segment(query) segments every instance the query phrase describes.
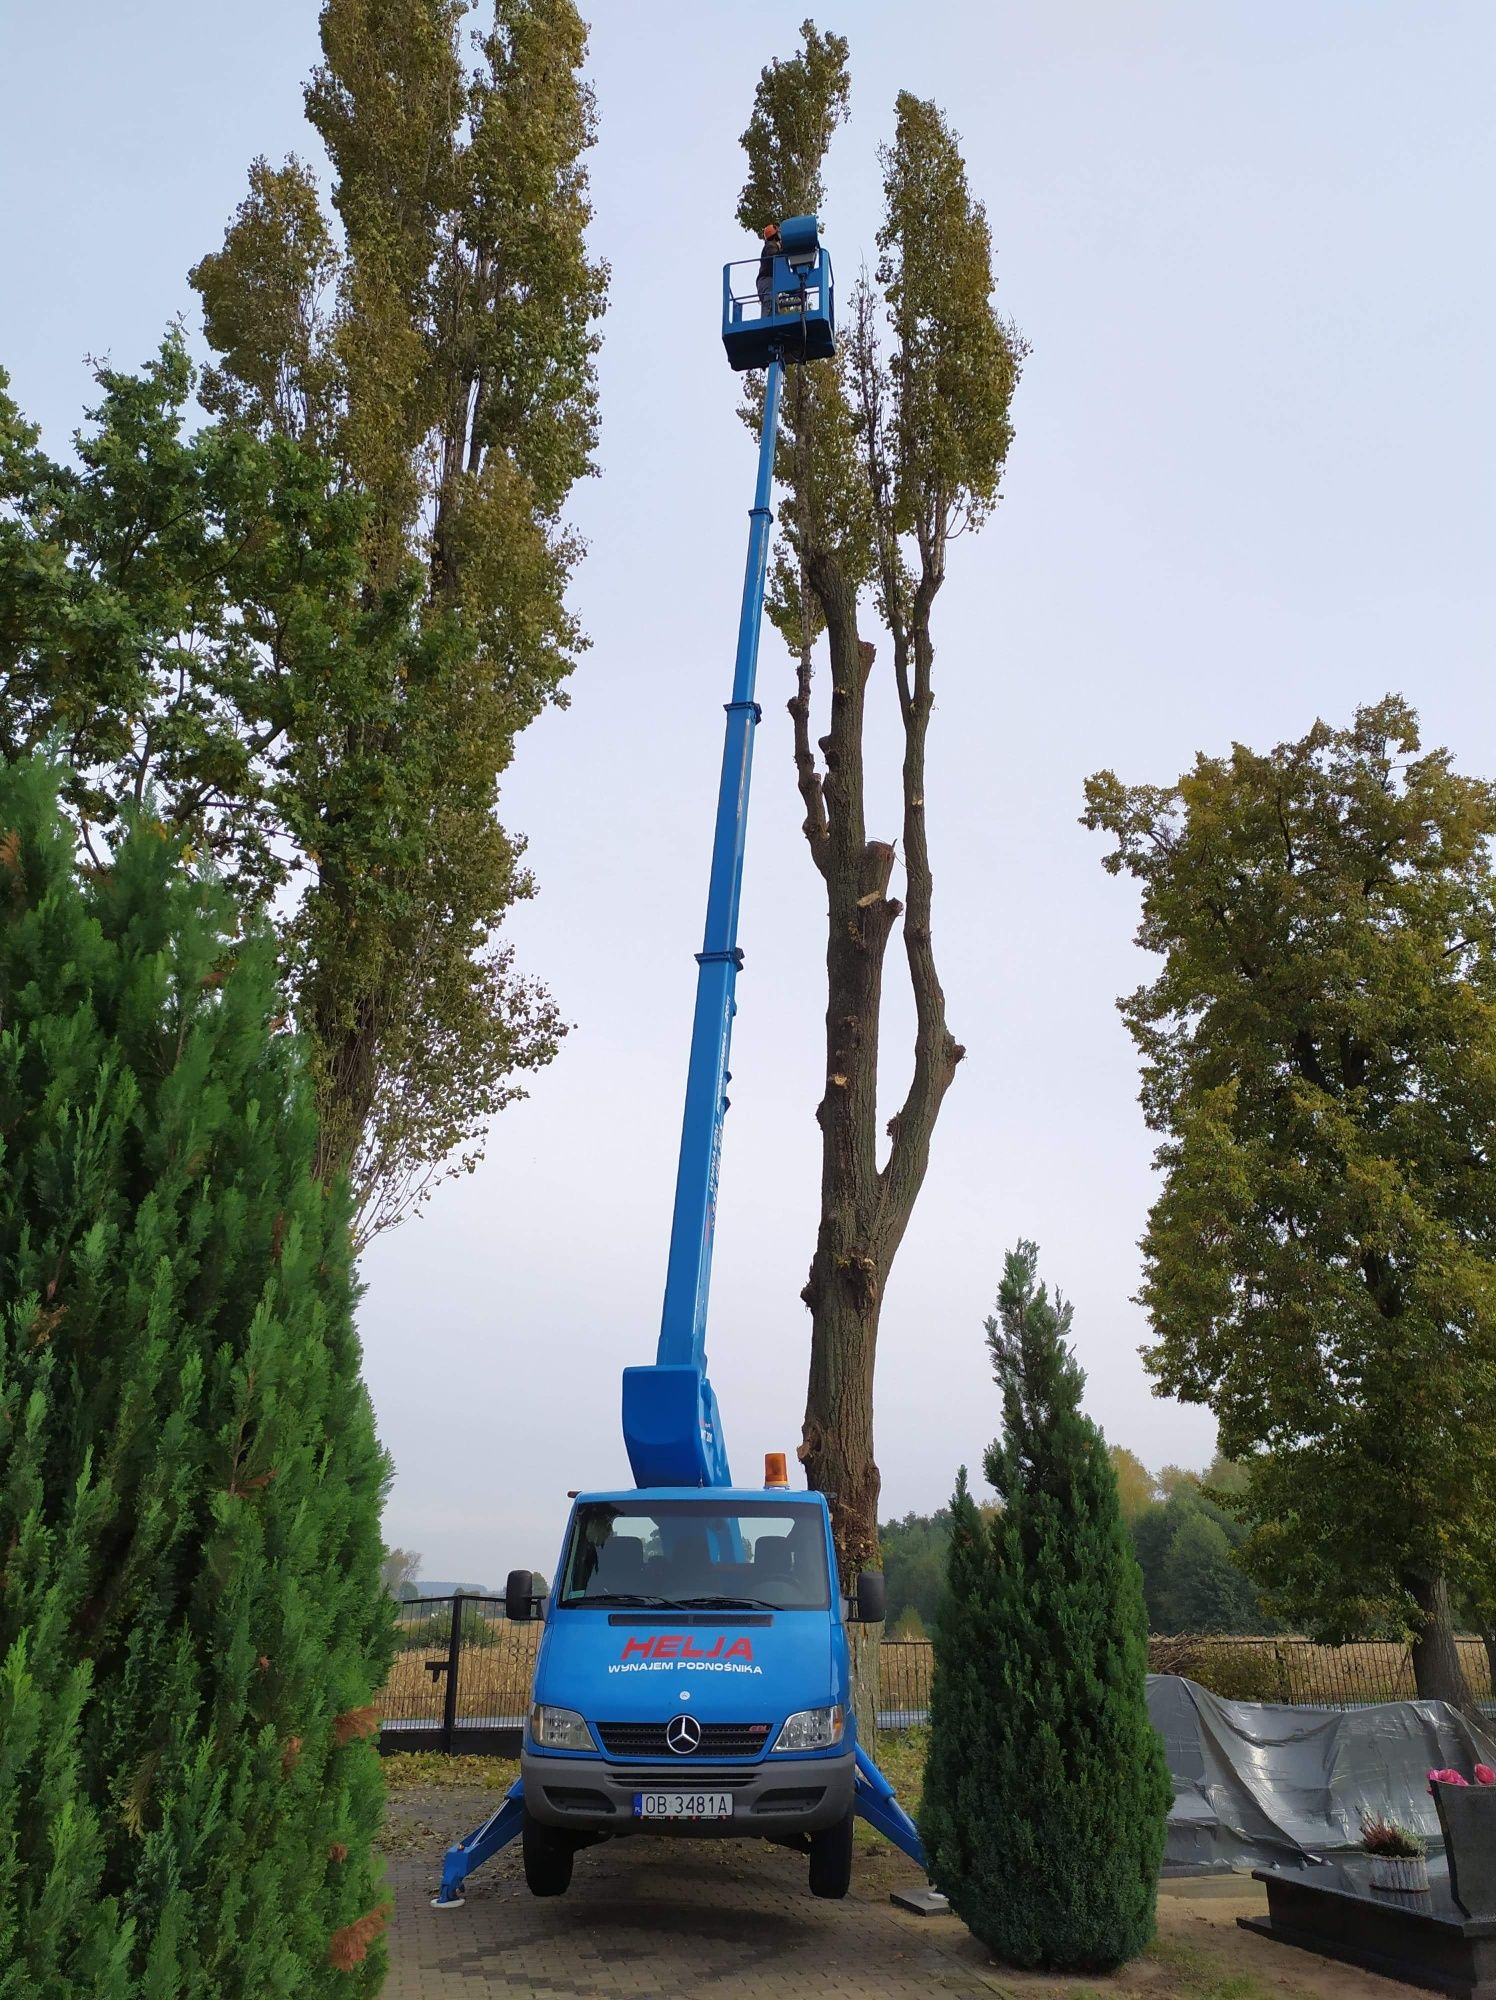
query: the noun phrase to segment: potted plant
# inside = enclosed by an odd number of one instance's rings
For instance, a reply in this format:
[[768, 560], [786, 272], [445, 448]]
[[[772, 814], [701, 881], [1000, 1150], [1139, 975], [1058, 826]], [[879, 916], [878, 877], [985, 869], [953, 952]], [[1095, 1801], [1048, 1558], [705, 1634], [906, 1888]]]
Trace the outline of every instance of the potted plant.
[[1362, 1815], [1362, 1848], [1371, 1858], [1370, 1883], [1372, 1887], [1410, 1893], [1426, 1891], [1429, 1887], [1425, 1844], [1417, 1834], [1384, 1814]]
[[1437, 1808], [1445, 1842], [1451, 1893], [1457, 1905], [1473, 1918], [1496, 1918], [1496, 1770], [1481, 1763], [1474, 1767], [1474, 1786], [1455, 1768], [1430, 1769], [1428, 1787]]

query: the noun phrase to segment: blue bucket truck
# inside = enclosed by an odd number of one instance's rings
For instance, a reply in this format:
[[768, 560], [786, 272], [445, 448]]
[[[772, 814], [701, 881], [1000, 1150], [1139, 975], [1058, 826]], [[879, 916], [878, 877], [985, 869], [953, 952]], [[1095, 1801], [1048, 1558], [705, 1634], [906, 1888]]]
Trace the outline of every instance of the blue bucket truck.
[[[780, 1484], [689, 1492], [666, 1486], [577, 1496], [538, 1645], [531, 1714], [522, 1753], [524, 1867], [531, 1891], [545, 1896], [565, 1890], [579, 1846], [621, 1834], [763, 1837], [808, 1854], [810, 1889], [819, 1896], [842, 1897], [850, 1882], [857, 1771], [846, 1617], [882, 1618], [883, 1578], [867, 1572], [850, 1607], [840, 1596], [828, 1509], [821, 1494], [792, 1494]], [[527, 1616], [534, 1598], [528, 1572], [511, 1576], [510, 1615]]]
[[510, 1619], [543, 1618], [518, 1782], [490, 1819], [447, 1852], [437, 1907], [457, 1908], [467, 1873], [519, 1836], [528, 1886], [539, 1896], [564, 1892], [579, 1848], [619, 1835], [761, 1836], [805, 1851], [813, 1894], [842, 1897], [850, 1884], [853, 1814], [860, 1814], [923, 1866], [919, 1835], [855, 1733], [847, 1622], [883, 1620], [882, 1573], [863, 1572], [850, 1598], [841, 1589], [826, 1495], [789, 1491], [783, 1455], [769, 1454], [763, 1489], [734, 1485], [706, 1361], [706, 1320], [736, 978], [744, 960], [737, 939], [754, 731], [761, 716], [754, 692], [770, 534], [774, 455], [784, 369], [834, 353], [834, 284], [814, 216], [782, 222], [771, 275], [755, 315], [752, 289], [724, 271], [723, 342], [734, 370], [765, 370], [756, 486], [720, 780], [657, 1360], [623, 1370], [622, 1425], [635, 1487], [575, 1495], [553, 1590], [542, 1601], [530, 1571], [512, 1572], [505, 1595]]

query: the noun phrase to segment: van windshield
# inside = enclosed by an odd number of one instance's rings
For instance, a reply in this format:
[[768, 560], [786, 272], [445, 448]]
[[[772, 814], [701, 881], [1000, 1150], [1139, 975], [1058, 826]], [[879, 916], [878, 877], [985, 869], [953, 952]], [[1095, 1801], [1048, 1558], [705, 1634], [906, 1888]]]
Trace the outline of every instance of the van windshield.
[[823, 1516], [818, 1506], [792, 1502], [757, 1502], [733, 1510], [689, 1500], [680, 1502], [586, 1503], [578, 1507], [564, 1563], [559, 1599], [560, 1605], [658, 1606], [671, 1609], [754, 1608], [777, 1610], [828, 1608], [830, 1600]]

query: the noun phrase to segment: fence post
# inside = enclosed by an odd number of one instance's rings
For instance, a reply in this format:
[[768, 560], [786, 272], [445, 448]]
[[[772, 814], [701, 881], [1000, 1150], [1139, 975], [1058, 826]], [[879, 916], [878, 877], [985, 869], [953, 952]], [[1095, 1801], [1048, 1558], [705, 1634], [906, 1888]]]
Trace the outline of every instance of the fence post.
[[448, 1657], [446, 1665], [441, 1747], [444, 1754], [452, 1755], [454, 1732], [457, 1716], [459, 1668], [462, 1640], [463, 1607], [464, 1603], [463, 1594], [459, 1591], [453, 1595]]

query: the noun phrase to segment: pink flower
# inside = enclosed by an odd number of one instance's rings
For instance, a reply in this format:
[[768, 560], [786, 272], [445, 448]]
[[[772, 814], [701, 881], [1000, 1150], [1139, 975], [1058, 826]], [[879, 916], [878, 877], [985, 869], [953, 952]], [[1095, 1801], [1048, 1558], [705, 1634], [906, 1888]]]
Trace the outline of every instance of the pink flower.
[[1474, 1769], [1474, 1776], [1477, 1784], [1483, 1786], [1491, 1786], [1496, 1785], [1496, 1770], [1486, 1764], [1477, 1764]]
[[1452, 1768], [1430, 1769], [1427, 1775], [1430, 1788], [1436, 1783], [1441, 1783], [1468, 1788], [1468, 1781], [1456, 1770]]

